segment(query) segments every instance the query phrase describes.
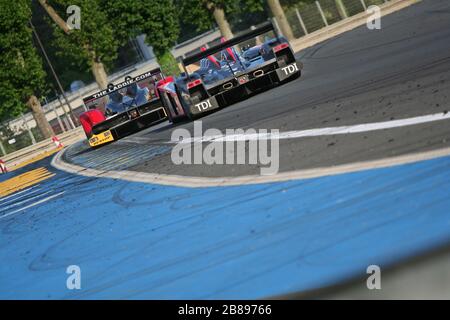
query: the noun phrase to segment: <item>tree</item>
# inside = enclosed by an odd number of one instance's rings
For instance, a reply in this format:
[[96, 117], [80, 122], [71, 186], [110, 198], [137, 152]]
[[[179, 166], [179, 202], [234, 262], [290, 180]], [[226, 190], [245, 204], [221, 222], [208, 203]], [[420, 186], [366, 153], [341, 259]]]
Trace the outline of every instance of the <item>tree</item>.
[[180, 70], [179, 69], [175, 59], [170, 51], [177, 39], [179, 34], [179, 17], [177, 9], [172, 0], [161, 1], [159, 0], [150, 0], [141, 6], [141, 14], [144, 20], [140, 30], [146, 34], [146, 42], [153, 47], [154, 52], [162, 69], [168, 74], [178, 74]]
[[18, 0], [13, 2], [6, 0], [0, 0], [1, 5], [0, 16], [0, 28], [1, 32], [0, 43], [1, 52], [0, 59], [0, 120], [5, 120], [19, 115], [30, 108], [38, 126], [44, 138], [48, 138], [55, 134], [52, 129], [46, 118], [45, 114], [36, 95], [43, 92], [45, 88], [45, 73], [42, 66], [42, 62], [33, 45], [32, 31], [29, 26], [29, 22], [31, 18], [30, 1], [26, 0]]
[[206, 1], [206, 7], [212, 14], [217, 24], [222, 35], [225, 39], [229, 39], [233, 38], [233, 34], [231, 30], [230, 25], [228, 21], [225, 16], [225, 5], [226, 5], [224, 1]]
[[248, 12], [263, 11], [263, 6], [260, 0], [177, 0], [177, 4], [180, 8], [182, 18], [184, 22], [189, 22], [197, 26], [199, 31], [205, 31], [211, 29], [214, 23], [218, 26], [222, 36], [228, 39], [232, 39], [233, 35], [227, 15], [230, 16], [235, 15], [241, 12]]
[[176, 61], [170, 51], [174, 45], [178, 37], [180, 29], [179, 24], [179, 14], [173, 0], [167, 0], [164, 1], [152, 0], [143, 1], [139, 0], [116, 0], [112, 2], [107, 0], [99, 0], [102, 6], [109, 19], [114, 30], [114, 35], [120, 42], [124, 43], [131, 38], [143, 33], [146, 34], [146, 44], [151, 45], [162, 70], [167, 74], [178, 74], [180, 70]]
[[[82, 68], [66, 55], [61, 55], [60, 49], [54, 39], [53, 33], [53, 28], [50, 26], [51, 20], [45, 10], [38, 1], [31, 1], [32, 19], [33, 26], [52, 65], [56, 72], [61, 83], [66, 90], [70, 89], [70, 86], [74, 80], [80, 80], [84, 83], [89, 83], [95, 80], [86, 62]], [[35, 40], [36, 47], [44, 63], [43, 64], [44, 69], [47, 74], [46, 82], [49, 84], [50, 90], [47, 95], [51, 96], [55, 93], [53, 88], [59, 87], [52, 73], [50, 66], [46, 63], [45, 58], [36, 41]], [[37, 40], [36, 35], [33, 39]]]
[[[186, 22], [196, 25], [199, 31], [205, 31], [211, 29], [215, 22], [219, 28], [222, 35], [226, 38], [232, 38], [233, 36], [229, 23], [225, 15], [225, 9], [227, 5], [226, 1], [218, 0], [177, 0], [177, 5], [180, 9], [181, 15], [181, 19]], [[234, 0], [229, 0], [228, 5], [234, 5], [236, 1]]]
[[[101, 89], [106, 89], [108, 82], [106, 68], [111, 65], [117, 57], [118, 47], [118, 41], [116, 38], [108, 16], [101, 6], [98, 0], [52, 0], [50, 4], [47, 0], [39, 0], [39, 2], [46, 11], [54, 23], [54, 30], [56, 41], [60, 50], [60, 54], [68, 56], [82, 68], [90, 68], [97, 83]], [[81, 10], [81, 29], [71, 29], [61, 17], [62, 15], [70, 5], [77, 5]]]
[[294, 36], [292, 30], [284, 12], [281, 5], [279, 0], [267, 0], [268, 5], [273, 15], [276, 19], [280, 28], [282, 33], [286, 36], [288, 40], [293, 40]]

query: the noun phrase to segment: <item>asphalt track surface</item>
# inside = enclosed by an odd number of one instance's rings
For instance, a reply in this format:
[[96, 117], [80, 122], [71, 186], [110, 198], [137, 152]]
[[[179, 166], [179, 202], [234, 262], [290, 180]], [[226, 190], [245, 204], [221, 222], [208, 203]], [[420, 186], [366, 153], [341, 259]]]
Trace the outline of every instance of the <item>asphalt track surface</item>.
[[[262, 298], [309, 292], [355, 279], [365, 282], [367, 266], [375, 264], [386, 270], [399, 263], [439, 248], [446, 248], [450, 242], [450, 157], [445, 156], [425, 161], [337, 175], [280, 182], [226, 187], [188, 188], [81, 175], [54, 169], [47, 159], [0, 177], [0, 183], [6, 183], [18, 175], [35, 170], [45, 173], [45, 179], [0, 199], [0, 298], [65, 298], [70, 299], [121, 298], [203, 299], [224, 298]], [[369, 31], [364, 26], [299, 53], [305, 67], [302, 79], [267, 92], [203, 118], [203, 128], [258, 128], [290, 131], [389, 121], [445, 112], [449, 108], [448, 97], [450, 86], [450, 3], [438, 0], [423, 2], [383, 18], [381, 31]], [[280, 140], [281, 171], [323, 167], [438, 149], [449, 146], [449, 119], [412, 126], [354, 134]], [[170, 137], [173, 127], [164, 124], [96, 150], [89, 150], [81, 143], [67, 149], [64, 156], [66, 161], [105, 172], [125, 170], [206, 177], [258, 174], [259, 168], [252, 166], [174, 166], [170, 158]], [[74, 263], [82, 269], [82, 289], [71, 291], [66, 288], [66, 268]], [[191, 122], [176, 127], [192, 130]]]
[[[264, 93], [210, 115], [201, 119], [203, 130], [214, 128], [223, 131], [234, 128], [277, 129], [281, 132], [352, 125], [396, 120], [450, 111], [448, 102], [450, 89], [450, 24], [448, 3], [444, 1], [424, 1], [424, 2], [383, 18], [381, 30], [369, 30], [364, 26], [331, 39], [299, 53], [297, 57], [304, 63], [304, 72], [301, 79]], [[330, 166], [436, 149], [450, 146], [450, 120], [347, 135], [310, 137], [280, 141], [280, 172]], [[82, 164], [86, 157], [93, 160], [88, 166], [102, 169], [104, 153], [120, 156], [127, 149], [129, 170], [177, 175], [215, 177], [260, 174], [260, 167], [256, 165], [172, 165], [170, 148], [160, 142], [171, 141], [172, 126], [166, 124], [156, 128], [145, 131], [99, 150], [84, 155], [80, 162], [76, 157], [71, 161]], [[193, 134], [193, 123], [187, 123], [176, 127], [188, 129]], [[151, 156], [140, 157], [144, 150], [156, 150]], [[82, 151], [87, 146], [79, 146]]]

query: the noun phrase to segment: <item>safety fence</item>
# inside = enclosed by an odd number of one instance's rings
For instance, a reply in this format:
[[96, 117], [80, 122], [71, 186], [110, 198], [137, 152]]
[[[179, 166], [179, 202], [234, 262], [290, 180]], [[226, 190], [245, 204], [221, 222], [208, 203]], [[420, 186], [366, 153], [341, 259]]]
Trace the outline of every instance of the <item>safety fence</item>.
[[[32, 115], [29, 113], [12, 120], [0, 123], [0, 157], [17, 151], [45, 140], [37, 126], [35, 121]], [[74, 110], [74, 116], [70, 116], [69, 112], [60, 111], [68, 108], [62, 104], [58, 112], [56, 109], [46, 112], [46, 116], [55, 134], [59, 135], [74, 129], [78, 125], [76, 116], [85, 110], [84, 108], [80, 107]], [[56, 116], [51, 117], [53, 112]]]
[[320, 0], [306, 4], [302, 2], [286, 10], [285, 14], [290, 24], [295, 37], [299, 38], [308, 34], [365, 11], [372, 5], [381, 5], [388, 2], [388, 0]]

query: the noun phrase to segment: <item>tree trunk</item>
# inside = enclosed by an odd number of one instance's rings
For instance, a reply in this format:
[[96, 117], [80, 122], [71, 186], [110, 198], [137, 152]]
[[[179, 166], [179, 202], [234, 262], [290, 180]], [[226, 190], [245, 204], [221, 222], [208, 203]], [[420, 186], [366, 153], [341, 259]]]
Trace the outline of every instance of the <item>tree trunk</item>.
[[50, 138], [54, 136], [54, 132], [47, 119], [39, 101], [36, 96], [33, 95], [28, 99], [27, 104], [31, 110], [38, 127], [40, 130], [42, 134], [45, 139]]
[[[107, 75], [103, 63], [93, 60], [92, 63], [91, 69], [94, 77], [100, 89], [106, 89], [108, 84]], [[53, 8], [52, 6], [48, 4], [46, 0], [39, 0], [39, 2], [46, 11], [53, 21], [54, 21], [68, 36], [71, 30], [69, 26], [66, 23], [58, 14]], [[95, 52], [91, 52], [86, 44], [83, 48], [92, 55], [95, 56]]]
[[294, 36], [292, 30], [284, 12], [279, 1], [280, 0], [267, 0], [268, 4], [273, 15], [276, 19], [278, 23], [281, 30], [281, 31], [288, 40], [293, 40]]
[[45, 9], [47, 13], [56, 24], [67, 34], [69, 33], [71, 29], [69, 27], [66, 23], [57, 13], [53, 8], [53, 7], [48, 4], [46, 0], [39, 0], [39, 2], [44, 9]]
[[213, 5], [210, 6], [211, 10], [212, 8], [214, 18], [217, 24], [222, 35], [226, 40], [230, 40], [233, 36], [230, 26], [226, 18], [225, 13], [223, 8]]
[[105, 70], [105, 68], [102, 62], [99, 62], [94, 60], [92, 63], [91, 69], [94, 76], [95, 80], [100, 88], [102, 90], [107, 88], [108, 84], [108, 79], [107, 74]]

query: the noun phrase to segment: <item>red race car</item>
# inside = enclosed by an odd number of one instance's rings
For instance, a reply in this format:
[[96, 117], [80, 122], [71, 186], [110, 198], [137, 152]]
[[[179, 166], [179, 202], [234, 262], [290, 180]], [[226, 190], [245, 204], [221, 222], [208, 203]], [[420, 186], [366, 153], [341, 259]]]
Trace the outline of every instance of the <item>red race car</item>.
[[159, 94], [157, 90], [157, 83], [166, 79], [159, 68], [140, 75], [134, 78], [129, 77], [125, 78], [125, 81], [116, 85], [110, 84], [107, 89], [96, 93], [83, 99], [84, 104], [90, 110], [80, 115], [80, 120], [91, 147], [96, 147], [116, 140], [159, 123], [168, 119], [167, 113], [162, 105]]

